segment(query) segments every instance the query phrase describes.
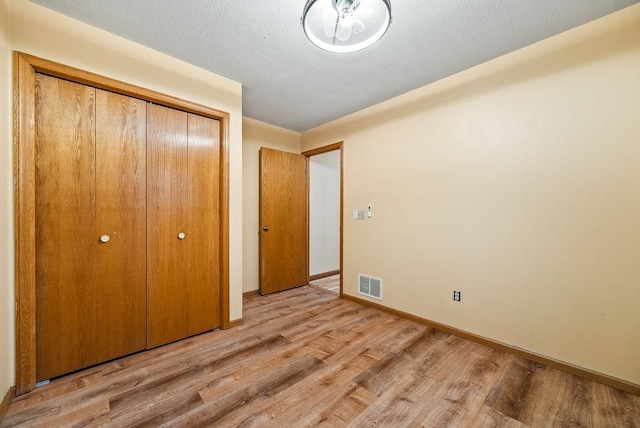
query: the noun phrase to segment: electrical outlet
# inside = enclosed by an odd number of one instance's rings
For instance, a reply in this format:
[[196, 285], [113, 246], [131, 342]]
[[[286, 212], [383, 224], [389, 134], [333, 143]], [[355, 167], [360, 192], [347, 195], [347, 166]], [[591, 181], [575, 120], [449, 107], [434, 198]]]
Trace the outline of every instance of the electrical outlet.
[[453, 300], [457, 302], [460, 302], [461, 300], [461, 292], [459, 291], [455, 291], [454, 289], [453, 294]]

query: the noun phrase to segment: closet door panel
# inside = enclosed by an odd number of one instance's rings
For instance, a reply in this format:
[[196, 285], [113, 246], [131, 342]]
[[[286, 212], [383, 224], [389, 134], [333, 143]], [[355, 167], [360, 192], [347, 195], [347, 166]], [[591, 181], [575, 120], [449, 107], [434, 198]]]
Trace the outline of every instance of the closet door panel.
[[[106, 91], [96, 90], [96, 177], [97, 233], [94, 238], [98, 243], [97, 262], [95, 266], [97, 327], [95, 341], [100, 362], [138, 351], [146, 348], [146, 102]], [[101, 237], [108, 242], [100, 241]]]
[[188, 220], [189, 237], [187, 238], [188, 258], [188, 335], [194, 335], [220, 326], [219, 241], [219, 136], [220, 132], [219, 121], [195, 115], [189, 113], [188, 120], [188, 169], [189, 173]]
[[[147, 108], [147, 220], [148, 224], [147, 241], [147, 272], [148, 276], [147, 293], [147, 347], [151, 348], [185, 337], [188, 328], [187, 283], [187, 253], [186, 244], [191, 238], [187, 225], [186, 213], [188, 198], [187, 125], [187, 113], [151, 104]], [[184, 238], [180, 239], [179, 233], [184, 233]]]
[[39, 381], [97, 363], [96, 349], [93, 345], [96, 322], [95, 306], [96, 284], [92, 269], [98, 241], [95, 228], [95, 141], [94, 136], [95, 92], [93, 88], [43, 75], [37, 75], [35, 84], [36, 108], [35, 116], [36, 168], [36, 377]]

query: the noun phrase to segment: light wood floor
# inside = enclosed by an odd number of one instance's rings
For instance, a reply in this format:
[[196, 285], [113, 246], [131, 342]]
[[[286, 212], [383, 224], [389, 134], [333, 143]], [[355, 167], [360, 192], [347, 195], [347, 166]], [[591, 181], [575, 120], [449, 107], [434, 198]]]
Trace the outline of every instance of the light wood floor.
[[245, 299], [244, 325], [231, 330], [213, 332], [125, 358], [58, 379], [14, 400], [2, 426], [118, 426], [235, 427], [369, 426], [480, 427], [547, 427], [564, 426], [587, 427], [640, 427], [640, 397], [632, 395], [452, 336], [427, 327], [344, 300], [308, 286], [266, 296], [252, 296]]
[[340, 275], [338, 274], [316, 280], [310, 282], [309, 285], [316, 288], [326, 291], [335, 295], [340, 295]]

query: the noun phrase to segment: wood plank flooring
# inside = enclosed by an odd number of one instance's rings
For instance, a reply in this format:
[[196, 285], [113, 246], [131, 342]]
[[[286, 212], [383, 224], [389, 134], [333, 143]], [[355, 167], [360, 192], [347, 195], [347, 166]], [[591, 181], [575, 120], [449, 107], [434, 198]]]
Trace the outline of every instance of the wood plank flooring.
[[246, 297], [244, 304], [244, 325], [230, 330], [213, 332], [133, 355], [54, 380], [49, 384], [13, 400], [2, 426], [63, 426], [276, 427], [328, 426], [453, 427], [640, 427], [640, 397], [632, 395], [556, 370], [351, 302], [339, 299], [328, 293], [307, 286], [271, 295]]
[[326, 291], [335, 295], [340, 295], [340, 275], [338, 274], [327, 277], [311, 281], [309, 284], [311, 287]]

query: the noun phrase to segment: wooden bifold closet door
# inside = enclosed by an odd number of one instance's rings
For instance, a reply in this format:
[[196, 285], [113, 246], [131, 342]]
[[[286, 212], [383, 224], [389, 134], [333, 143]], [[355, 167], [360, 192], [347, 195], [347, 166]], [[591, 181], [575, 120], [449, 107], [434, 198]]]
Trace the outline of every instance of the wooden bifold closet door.
[[219, 241], [219, 121], [148, 103], [144, 101], [44, 75], [37, 74], [35, 87], [36, 175], [36, 377], [39, 381], [216, 328], [220, 326]]
[[145, 252], [146, 230], [146, 173], [145, 168], [146, 102], [43, 75], [36, 75], [36, 376], [42, 380], [144, 349], [146, 345], [146, 259]]
[[219, 121], [156, 105], [150, 105], [148, 109], [148, 204], [149, 208], [148, 225], [148, 312], [147, 337], [148, 347], [154, 347], [215, 328], [220, 326], [218, 264], [219, 227], [217, 214], [219, 207], [219, 138]]

